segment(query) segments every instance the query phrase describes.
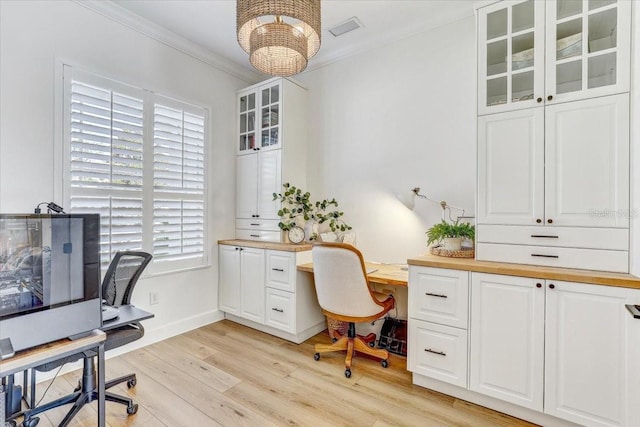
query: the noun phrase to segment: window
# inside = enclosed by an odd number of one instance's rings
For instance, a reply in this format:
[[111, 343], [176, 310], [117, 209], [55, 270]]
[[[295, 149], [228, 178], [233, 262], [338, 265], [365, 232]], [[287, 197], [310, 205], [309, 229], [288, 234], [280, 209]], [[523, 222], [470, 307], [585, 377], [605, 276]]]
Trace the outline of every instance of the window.
[[73, 213], [101, 213], [101, 262], [104, 270], [118, 250], [144, 250], [154, 254], [155, 271], [176, 270], [204, 265], [207, 261], [206, 245], [206, 157], [207, 113], [205, 109], [106, 79], [65, 66], [65, 104], [66, 144], [65, 200]]

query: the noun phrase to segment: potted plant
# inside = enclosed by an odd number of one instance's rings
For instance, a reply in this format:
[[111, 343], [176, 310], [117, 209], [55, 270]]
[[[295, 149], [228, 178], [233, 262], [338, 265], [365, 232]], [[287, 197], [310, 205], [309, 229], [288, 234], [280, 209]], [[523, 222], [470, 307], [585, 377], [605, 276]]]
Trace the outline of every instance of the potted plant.
[[273, 193], [273, 200], [281, 200], [282, 206], [278, 213], [282, 220], [278, 223], [280, 230], [287, 231], [297, 225], [302, 226], [306, 226], [305, 232], [307, 240], [316, 240], [318, 233], [316, 225], [326, 223], [331, 232], [352, 230], [352, 227], [345, 223], [341, 217], [345, 214], [338, 210], [328, 210], [331, 206], [338, 207], [338, 204], [335, 198], [330, 200], [326, 199], [320, 201], [312, 202], [310, 193], [294, 186], [287, 182], [283, 184], [283, 193]]
[[428, 239], [427, 244], [430, 245], [434, 243], [442, 244], [443, 249], [453, 251], [461, 250], [462, 240], [466, 238], [473, 241], [475, 237], [475, 226], [468, 223], [459, 223], [459, 219], [452, 223], [449, 223], [443, 220], [441, 222], [434, 225], [426, 232]]

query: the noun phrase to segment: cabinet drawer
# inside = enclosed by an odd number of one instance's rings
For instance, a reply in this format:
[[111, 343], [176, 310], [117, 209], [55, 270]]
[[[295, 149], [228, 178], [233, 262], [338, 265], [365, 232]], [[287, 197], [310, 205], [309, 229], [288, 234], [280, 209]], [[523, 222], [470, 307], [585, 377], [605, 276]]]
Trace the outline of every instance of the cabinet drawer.
[[281, 234], [280, 231], [249, 230], [245, 229], [236, 229], [236, 239], [255, 240], [276, 242], [280, 242], [281, 238]]
[[291, 252], [286, 252], [267, 250], [266, 273], [266, 286], [286, 291], [293, 292], [295, 284], [296, 265], [295, 260], [295, 253]]
[[282, 330], [286, 332], [295, 333], [295, 298], [293, 293], [275, 289], [267, 288], [266, 303], [266, 325]]
[[467, 387], [467, 331], [455, 328], [417, 320], [409, 318], [409, 334], [408, 339], [409, 353], [408, 366], [412, 372], [462, 387]]
[[629, 247], [629, 229], [617, 228], [591, 228], [535, 226], [486, 225], [482, 224], [477, 226], [477, 242], [486, 243], [514, 244], [523, 245], [577, 248], [614, 250], [627, 251]]
[[280, 220], [260, 219], [254, 219], [236, 218], [236, 228], [239, 229], [255, 230], [276, 231], [280, 231], [278, 224]]
[[465, 271], [423, 267], [411, 267], [409, 282], [409, 317], [455, 327], [466, 329], [468, 321], [469, 272]]
[[526, 264], [557, 267], [595, 270], [628, 273], [629, 261], [628, 251], [622, 251], [587, 249], [540, 246], [512, 245], [487, 243], [477, 243], [476, 248], [476, 260]]

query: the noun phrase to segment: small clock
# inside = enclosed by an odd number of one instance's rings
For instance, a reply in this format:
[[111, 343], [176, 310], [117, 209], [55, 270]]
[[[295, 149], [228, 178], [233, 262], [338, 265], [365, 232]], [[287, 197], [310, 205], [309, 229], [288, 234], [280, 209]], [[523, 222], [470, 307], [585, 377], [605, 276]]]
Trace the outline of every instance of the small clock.
[[288, 237], [291, 243], [297, 244], [302, 242], [303, 241], [305, 237], [305, 233], [303, 229], [301, 227], [297, 226], [293, 226], [292, 228], [288, 230]]

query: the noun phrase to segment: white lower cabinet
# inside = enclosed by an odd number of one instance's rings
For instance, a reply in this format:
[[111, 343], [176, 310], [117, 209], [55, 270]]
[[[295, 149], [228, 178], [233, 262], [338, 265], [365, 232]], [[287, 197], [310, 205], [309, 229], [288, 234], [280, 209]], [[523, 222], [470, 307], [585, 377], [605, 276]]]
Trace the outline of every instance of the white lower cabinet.
[[411, 265], [409, 271], [409, 326], [407, 367], [413, 374], [413, 383], [443, 392], [544, 425], [618, 426], [639, 426], [640, 416], [640, 319], [634, 319], [626, 309], [625, 304], [640, 304], [640, 289], [628, 288], [426, 267]]
[[407, 367], [412, 372], [462, 387], [467, 387], [468, 342], [467, 331], [469, 309], [468, 305], [469, 273], [464, 271], [411, 266], [409, 273], [409, 304], [408, 353]]
[[265, 259], [264, 250], [248, 247], [219, 245], [219, 308], [224, 312], [244, 317], [253, 321], [260, 322], [264, 321], [264, 271]]
[[546, 296], [545, 371], [545, 413], [586, 426], [640, 426], [640, 319], [633, 319], [625, 308], [625, 304], [640, 304], [640, 290], [557, 281], [547, 281]]
[[411, 355], [411, 364], [409, 369], [414, 372], [455, 385], [463, 387], [467, 387], [467, 330], [460, 329], [417, 320], [412, 320], [409, 327]]
[[293, 251], [264, 249], [259, 247], [250, 247], [251, 243], [245, 242], [250, 246], [223, 244], [219, 244], [219, 309], [224, 312], [228, 319], [298, 343], [305, 340], [326, 328], [325, 319], [318, 304], [310, 274], [297, 272], [297, 265], [311, 262], [311, 251]]
[[472, 273], [471, 298], [470, 357], [470, 389], [474, 391], [536, 410], [543, 411], [544, 331], [544, 298], [545, 290], [542, 281], [529, 278], [516, 277], [477, 273]]
[[640, 347], [640, 321], [634, 320], [626, 310], [625, 304], [640, 303], [640, 290], [587, 284], [479, 273], [472, 273], [471, 298], [469, 389], [480, 393], [586, 426], [628, 426], [637, 425], [639, 410], [637, 393], [639, 360], [634, 345]]

